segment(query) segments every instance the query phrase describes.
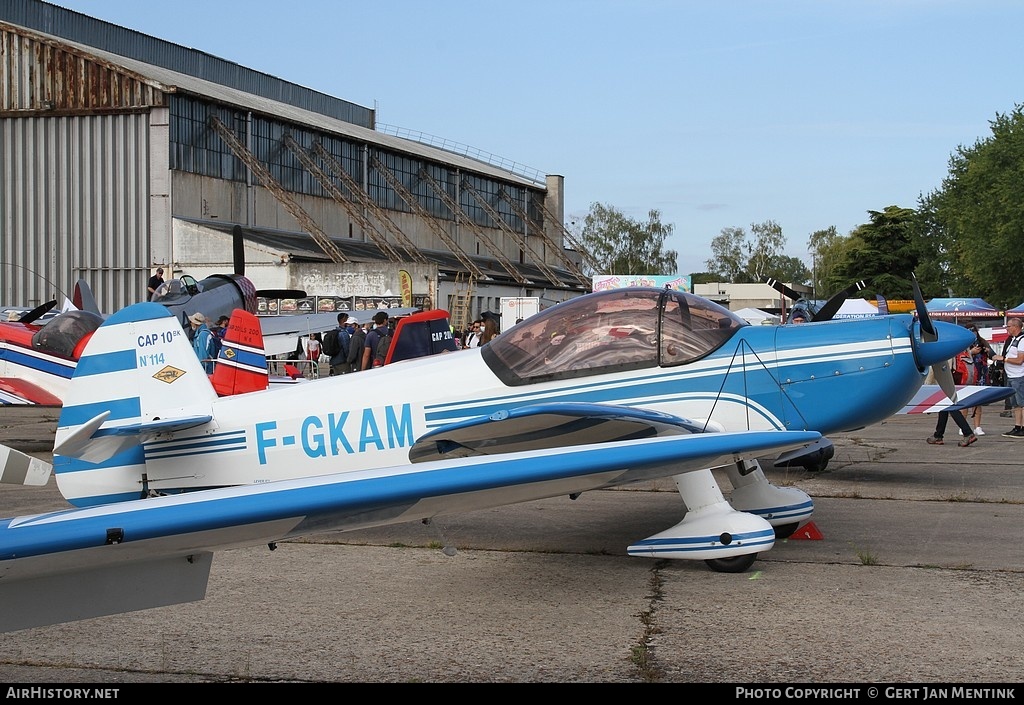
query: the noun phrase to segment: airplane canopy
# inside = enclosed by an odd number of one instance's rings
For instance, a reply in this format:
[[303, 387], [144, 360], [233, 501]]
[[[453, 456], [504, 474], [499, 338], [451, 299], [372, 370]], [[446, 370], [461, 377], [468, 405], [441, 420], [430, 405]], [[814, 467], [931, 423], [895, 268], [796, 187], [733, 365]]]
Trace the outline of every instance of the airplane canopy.
[[625, 287], [596, 292], [563, 302], [529, 317], [480, 348], [484, 360], [501, 380], [511, 386], [652, 367], [684, 364], [705, 356], [722, 345], [741, 328], [749, 325], [743, 318], [714, 302], [685, 292], [668, 289]]

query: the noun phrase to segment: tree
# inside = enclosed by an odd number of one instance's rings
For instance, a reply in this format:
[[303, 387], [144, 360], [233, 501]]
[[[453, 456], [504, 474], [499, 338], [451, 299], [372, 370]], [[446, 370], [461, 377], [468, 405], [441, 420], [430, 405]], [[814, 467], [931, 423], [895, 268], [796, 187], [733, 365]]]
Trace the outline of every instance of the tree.
[[749, 241], [743, 228], [725, 227], [711, 242], [712, 257], [705, 262], [708, 271], [719, 279], [735, 283], [763, 282], [768, 277], [799, 284], [805, 284], [811, 276], [805, 265], [797, 258], [787, 256], [782, 253], [787, 242], [781, 228], [774, 220], [750, 225], [754, 241]]
[[842, 290], [846, 285], [839, 284], [835, 276], [835, 270], [841, 260], [845, 250], [846, 238], [838, 234], [834, 225], [825, 229], [816, 231], [810, 235], [807, 244], [808, 250], [811, 254], [813, 263], [812, 272], [811, 286], [815, 296], [820, 292], [824, 295], [829, 295], [833, 292]]
[[710, 244], [712, 257], [705, 262], [708, 272], [723, 280], [733, 283], [745, 283], [746, 259], [745, 255], [746, 243], [746, 234], [743, 228], [727, 227], [721, 230], [720, 234], [713, 238]]
[[979, 296], [1000, 307], [1019, 304], [1022, 297], [1020, 281], [1024, 266], [1024, 134], [1024, 105], [1017, 105], [1011, 113], [998, 115], [990, 124], [992, 135], [968, 148], [960, 146], [949, 160], [949, 171], [940, 188], [920, 201], [924, 212], [922, 239], [933, 247], [935, 258], [946, 266], [941, 273], [949, 286], [961, 294]]
[[919, 252], [915, 238], [917, 226], [916, 211], [892, 205], [881, 211], [868, 211], [871, 222], [859, 226], [851, 234], [841, 261], [835, 266], [835, 275], [841, 284], [836, 291], [858, 280], [864, 280], [870, 288], [865, 293], [873, 296], [879, 294], [889, 298], [911, 298], [913, 293], [910, 276], [918, 264]]
[[665, 241], [673, 234], [674, 225], [662, 224], [660, 211], [652, 209], [648, 212], [648, 222], [640, 223], [626, 216], [614, 207], [594, 202], [586, 217], [580, 234], [583, 242], [591, 254], [601, 265], [601, 274], [637, 275], [641, 274], [660, 275], [673, 275], [678, 273], [677, 251], [664, 249]]
[[778, 255], [772, 258], [768, 266], [768, 271], [773, 273], [768, 275], [780, 281], [803, 285], [810, 281], [811, 275], [803, 261], [795, 257], [782, 255]]
[[[772, 266], [777, 264], [785, 247], [786, 239], [779, 224], [771, 220], [751, 225], [751, 231], [755, 241], [748, 246], [747, 272], [753, 282], [762, 282], [767, 277], [778, 277], [779, 272]], [[788, 281], [786, 278], [779, 281]]]

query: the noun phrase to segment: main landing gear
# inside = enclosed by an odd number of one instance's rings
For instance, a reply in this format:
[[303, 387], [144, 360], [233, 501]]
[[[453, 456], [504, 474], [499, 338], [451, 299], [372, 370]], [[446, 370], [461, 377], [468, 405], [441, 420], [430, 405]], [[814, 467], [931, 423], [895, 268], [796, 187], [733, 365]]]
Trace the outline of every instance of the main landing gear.
[[759, 552], [770, 550], [777, 538], [786, 538], [794, 533], [798, 525], [813, 514], [813, 503], [807, 494], [795, 488], [779, 488], [768, 483], [757, 461], [741, 461], [725, 469], [734, 488], [729, 504], [725, 499], [711, 471], [704, 470], [680, 474], [673, 478], [687, 510], [683, 520], [674, 526], [628, 547], [628, 554], [634, 556], [704, 561], [715, 572], [738, 573], [746, 571], [754, 562]]

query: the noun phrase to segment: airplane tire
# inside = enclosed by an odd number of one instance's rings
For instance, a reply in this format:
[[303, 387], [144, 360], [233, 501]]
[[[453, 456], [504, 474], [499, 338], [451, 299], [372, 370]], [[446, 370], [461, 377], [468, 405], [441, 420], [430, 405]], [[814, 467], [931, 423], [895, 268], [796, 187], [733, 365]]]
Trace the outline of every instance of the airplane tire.
[[777, 539], [787, 539], [796, 531], [799, 526], [799, 522], [783, 525], [773, 527], [775, 535]]
[[752, 553], [730, 558], [710, 559], [704, 560], [709, 568], [716, 572], [731, 573], [741, 573], [747, 570], [757, 558], [758, 553]]

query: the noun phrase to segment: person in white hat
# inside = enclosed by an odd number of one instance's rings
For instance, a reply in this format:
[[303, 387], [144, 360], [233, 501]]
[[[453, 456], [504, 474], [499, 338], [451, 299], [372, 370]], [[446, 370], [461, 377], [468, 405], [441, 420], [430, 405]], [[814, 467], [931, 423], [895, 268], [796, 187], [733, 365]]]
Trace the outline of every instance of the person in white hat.
[[213, 374], [213, 362], [215, 354], [213, 336], [207, 324], [205, 315], [200, 312], [195, 312], [188, 317], [193, 331], [193, 347], [207, 374]]

